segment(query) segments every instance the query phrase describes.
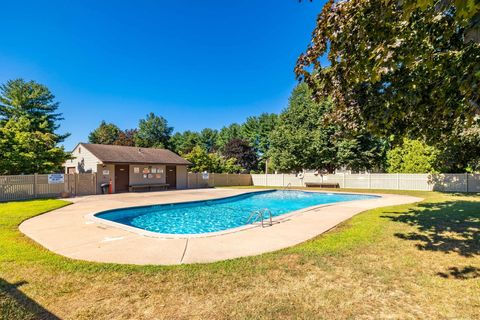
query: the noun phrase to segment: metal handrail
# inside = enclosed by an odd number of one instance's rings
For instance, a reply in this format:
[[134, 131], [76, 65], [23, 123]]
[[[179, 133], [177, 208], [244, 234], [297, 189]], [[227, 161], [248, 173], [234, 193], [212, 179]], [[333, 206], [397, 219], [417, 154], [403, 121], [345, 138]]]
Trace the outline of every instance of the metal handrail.
[[[258, 219], [259, 215], [259, 210], [253, 210], [249, 216], [247, 220], [247, 224], [251, 223], [255, 223]], [[253, 218], [254, 218], [255, 218], [254, 220]], [[252, 218], [253, 220], [252, 222]]]
[[270, 210], [268, 208], [264, 208], [262, 212], [262, 218], [261, 223], [262, 221], [262, 227], [264, 227], [263, 222], [264, 222], [264, 218], [263, 214], [266, 212], [268, 213], [269, 217], [269, 225], [272, 226], [273, 224], [272, 218], [272, 214]]
[[252, 211], [248, 219], [247, 220], [247, 224], [250, 223], [252, 224], [260, 220], [263, 229], [264, 226], [265, 214], [268, 213], [269, 223], [270, 227], [271, 226], [273, 225], [272, 216], [270, 209], [266, 208], [262, 208], [264, 209], [254, 210]]
[[283, 189], [284, 191], [289, 189], [291, 186], [291, 182], [286, 185], [288, 186], [283, 187], [282, 191]]

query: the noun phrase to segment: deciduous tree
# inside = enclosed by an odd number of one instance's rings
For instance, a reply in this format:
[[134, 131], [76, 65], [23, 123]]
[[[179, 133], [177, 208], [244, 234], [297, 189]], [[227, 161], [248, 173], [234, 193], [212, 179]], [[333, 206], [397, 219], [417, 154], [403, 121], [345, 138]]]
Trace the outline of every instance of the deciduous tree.
[[170, 145], [173, 150], [178, 153], [186, 154], [191, 152], [194, 147], [200, 145], [200, 138], [199, 133], [187, 130], [183, 132], [178, 132], [173, 135], [170, 140]]
[[203, 148], [204, 148], [210, 153], [216, 151], [217, 147], [217, 145], [218, 131], [213, 129], [207, 128], [205, 128], [200, 132], [199, 137], [199, 141]]
[[237, 123], [230, 124], [232, 125], [222, 127], [218, 134], [217, 140], [217, 144], [218, 148], [222, 151], [227, 143], [234, 139], [243, 139], [242, 126]]
[[426, 144], [419, 140], [404, 139], [402, 144], [392, 149], [387, 152], [387, 171], [391, 173], [432, 173], [438, 171], [438, 161], [439, 151], [435, 148]]
[[236, 139], [232, 139], [225, 145], [222, 153], [226, 159], [232, 158], [236, 159], [236, 163], [242, 167], [245, 171], [249, 172], [253, 170], [257, 170], [258, 166], [258, 160], [257, 155], [255, 151], [246, 140]]
[[233, 158], [227, 159], [223, 157], [217, 153], [209, 153], [203, 148], [199, 146], [195, 146], [190, 153], [183, 155], [185, 159], [191, 162], [190, 170], [193, 172], [203, 172], [205, 171], [213, 173], [236, 173], [240, 172], [244, 169], [236, 163], [236, 159]]
[[[393, 134], [400, 139], [404, 136], [419, 138], [433, 144], [443, 141], [458, 127], [468, 128], [476, 115], [480, 115], [480, 44], [468, 39], [463, 16], [466, 9], [478, 8], [478, 2], [466, 1], [415, 1], [421, 8], [407, 6], [409, 1], [367, 0], [333, 1], [329, 0], [319, 15], [310, 46], [299, 58], [295, 70], [299, 78], [304, 79], [314, 91], [317, 97], [332, 97], [335, 108], [332, 119], [354, 129], [359, 124], [367, 124], [369, 131], [385, 136]], [[330, 63], [322, 65], [321, 61], [325, 56]], [[460, 3], [469, 3], [465, 7]]]
[[137, 129], [127, 129], [123, 131], [120, 131], [117, 140], [113, 143], [114, 145], [129, 146], [135, 146], [135, 136], [137, 132]]
[[468, 172], [480, 172], [480, 119], [478, 119], [476, 124], [469, 128], [460, 132], [456, 132], [452, 134], [456, 137], [443, 144], [439, 144], [435, 147], [439, 148], [440, 153], [438, 157], [439, 165], [439, 169], [443, 172], [451, 172], [455, 173]]
[[330, 100], [315, 101], [312, 97], [312, 90], [303, 82], [294, 89], [290, 98], [288, 108], [281, 113], [278, 123], [271, 137], [271, 148], [269, 154], [273, 167], [282, 171], [300, 171], [304, 169], [319, 169], [332, 172], [337, 168], [344, 166], [354, 170], [361, 170], [370, 169], [381, 166], [384, 146], [380, 140], [373, 137], [364, 130], [359, 130], [352, 133], [346, 132], [338, 125], [324, 121], [325, 116], [329, 114], [333, 107]]
[[254, 116], [248, 117], [245, 122], [242, 126], [243, 137], [248, 140], [260, 157], [267, 153], [270, 147], [270, 136], [277, 123], [278, 115], [273, 113], [263, 113], [258, 116]]
[[90, 143], [110, 145], [114, 145], [116, 141], [118, 141], [122, 132], [119, 127], [112, 123], [107, 123], [102, 120], [99, 126], [90, 133], [88, 139]]
[[135, 145], [141, 147], [168, 148], [171, 135], [173, 131], [173, 127], [169, 127], [166, 119], [160, 116], [157, 116], [152, 112], [147, 115], [146, 119], [141, 119], [139, 122], [137, 134], [135, 136]]

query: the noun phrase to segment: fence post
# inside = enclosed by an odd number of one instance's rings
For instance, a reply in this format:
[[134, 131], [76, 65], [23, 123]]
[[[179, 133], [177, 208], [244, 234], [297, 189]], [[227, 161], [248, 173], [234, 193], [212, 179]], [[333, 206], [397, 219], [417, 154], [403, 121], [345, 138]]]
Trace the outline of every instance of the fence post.
[[38, 176], [36, 172], [34, 175], [34, 177], [33, 192], [34, 198], [37, 198], [38, 192], [37, 187], [38, 189], [37, 183], [38, 185]]
[[468, 180], [469, 174], [467, 173], [465, 173], [466, 183], [466, 191], [468, 194], [469, 190], [469, 185]]
[[346, 188], [346, 179], [345, 172], [343, 172], [343, 188]]
[[400, 180], [399, 175], [399, 173], [396, 173], [396, 180], [397, 180], [396, 182], [397, 186], [396, 184], [396, 189], [398, 190], [400, 189], [400, 185], [399, 181], [400, 183], [399, 178]]
[[285, 187], [285, 183], [284, 178], [285, 174], [283, 172], [282, 175], [282, 186]]
[[229, 173], [227, 173], [226, 181], [226, 185], [229, 186], [230, 185], [229, 182]]
[[96, 196], [97, 192], [97, 175], [96, 173], [92, 173], [93, 177], [92, 176], [93, 183], [94, 193]]
[[74, 182], [75, 196], [77, 196], [78, 192], [78, 175], [76, 172], [74, 175]]
[[372, 173], [368, 172], [368, 189], [371, 189], [371, 174]]

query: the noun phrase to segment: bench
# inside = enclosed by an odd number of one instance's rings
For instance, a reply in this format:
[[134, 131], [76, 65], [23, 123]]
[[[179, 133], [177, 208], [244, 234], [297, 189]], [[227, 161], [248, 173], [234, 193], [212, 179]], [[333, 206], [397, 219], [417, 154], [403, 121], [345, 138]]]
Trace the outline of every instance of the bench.
[[158, 183], [156, 184], [135, 184], [129, 185], [129, 191], [132, 192], [133, 192], [139, 189], [146, 189], [150, 192], [152, 188], [158, 188], [162, 190], [167, 190], [169, 186], [169, 184], [163, 183]]
[[340, 187], [339, 183], [335, 182], [305, 182], [305, 186], [308, 187], [328, 188], [340, 188]]

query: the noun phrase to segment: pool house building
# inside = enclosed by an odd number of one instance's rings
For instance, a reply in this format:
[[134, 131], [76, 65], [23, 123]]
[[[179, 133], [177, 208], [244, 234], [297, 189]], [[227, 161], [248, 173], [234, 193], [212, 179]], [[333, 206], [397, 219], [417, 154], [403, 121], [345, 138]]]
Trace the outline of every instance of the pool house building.
[[188, 173], [187, 167], [191, 163], [170, 150], [153, 148], [146, 148], [123, 146], [79, 143], [72, 152], [72, 159], [65, 162], [64, 166], [66, 174], [83, 173], [96, 173], [97, 187], [99, 191], [102, 185], [108, 184], [108, 191], [115, 193], [142, 190], [167, 189], [183, 189], [187, 188]]

